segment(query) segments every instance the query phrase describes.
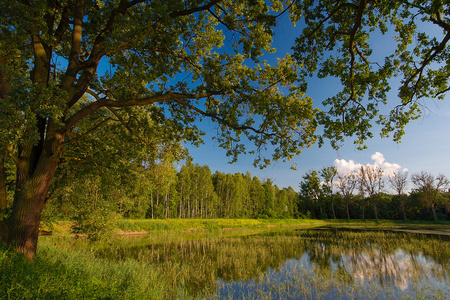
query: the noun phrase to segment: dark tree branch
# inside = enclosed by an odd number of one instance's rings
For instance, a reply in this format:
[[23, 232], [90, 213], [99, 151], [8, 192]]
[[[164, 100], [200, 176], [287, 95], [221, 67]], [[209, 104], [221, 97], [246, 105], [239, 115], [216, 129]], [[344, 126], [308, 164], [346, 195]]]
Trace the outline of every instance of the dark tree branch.
[[112, 100], [105, 98], [100, 99], [88, 105], [76, 113], [67, 120], [65, 124], [64, 130], [69, 131], [77, 123], [82, 119], [98, 109], [104, 107], [117, 108], [121, 107], [140, 106], [148, 105], [150, 104], [168, 100], [187, 99], [199, 99], [208, 97], [216, 95], [222, 95], [225, 93], [222, 91], [218, 91], [216, 92], [207, 92], [195, 94], [186, 94], [170, 92], [164, 94], [152, 96], [140, 99], [131, 99], [123, 101], [118, 101]]
[[99, 128], [104, 125], [111, 120], [112, 120], [112, 117], [107, 117], [106, 119], [95, 125], [95, 126], [88, 130], [84, 133], [80, 135], [74, 135], [73, 133], [67, 132], [67, 135], [73, 137], [69, 140], [65, 141], [59, 145], [62, 147], [67, 144], [74, 142], [79, 142], [79, 140], [93, 132]]
[[[450, 39], [450, 32], [447, 32], [446, 36], [443, 39], [438, 46], [431, 48], [426, 55], [424, 60], [421, 63], [419, 68], [417, 68], [415, 72], [407, 79], [403, 85], [400, 96], [408, 94], [407, 93], [408, 88], [414, 79], [417, 77], [419, 78], [415, 82], [412, 87], [416, 93], [419, 82], [426, 67], [434, 60], [436, 56], [440, 54], [445, 48]], [[415, 93], [408, 98], [403, 100], [407, 100], [404, 104], [410, 103]]]
[[[319, 30], [320, 30], [321, 26], [327, 22], [330, 19], [339, 11], [344, 7], [357, 8], [354, 4], [348, 3], [341, 3], [325, 18], [321, 20], [317, 26], [307, 35], [300, 37], [300, 40], [304, 39], [308, 39], [313, 35]], [[338, 3], [340, 2], [342, 1], [338, 1]]]
[[178, 99], [174, 99], [174, 101], [202, 115], [203, 116], [208, 117], [227, 127], [231, 128], [234, 130], [249, 130], [259, 134], [262, 134], [269, 137], [276, 135], [265, 132], [264, 130], [254, 128], [254, 127], [242, 125], [236, 125], [231, 123], [225, 119], [215, 114], [210, 113], [206, 112], [195, 106], [191, 104], [186, 102], [181, 98], [176, 98]]
[[353, 79], [354, 81], [354, 70], [356, 57], [355, 52], [356, 45], [355, 44], [355, 38], [356, 34], [360, 28], [361, 26], [363, 14], [366, 5], [366, 1], [362, 0], [359, 5], [358, 8], [354, 24], [350, 33], [350, 38], [348, 48], [351, 57], [350, 64], [350, 76], [349, 80], [351, 92], [351, 98], [355, 98], [355, 89]]

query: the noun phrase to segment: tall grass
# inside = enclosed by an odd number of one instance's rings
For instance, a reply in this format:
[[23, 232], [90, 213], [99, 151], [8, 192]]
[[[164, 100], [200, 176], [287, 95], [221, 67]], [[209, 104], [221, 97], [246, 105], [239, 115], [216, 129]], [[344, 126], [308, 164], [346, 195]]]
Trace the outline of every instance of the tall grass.
[[97, 257], [89, 250], [72, 249], [58, 245], [52, 245], [44, 242], [33, 261], [29, 261], [22, 256], [9, 250], [3, 244], [0, 249], [0, 299], [165, 299], [166, 283], [160, 280], [160, 275], [151, 265], [142, 264], [135, 260], [113, 261]]

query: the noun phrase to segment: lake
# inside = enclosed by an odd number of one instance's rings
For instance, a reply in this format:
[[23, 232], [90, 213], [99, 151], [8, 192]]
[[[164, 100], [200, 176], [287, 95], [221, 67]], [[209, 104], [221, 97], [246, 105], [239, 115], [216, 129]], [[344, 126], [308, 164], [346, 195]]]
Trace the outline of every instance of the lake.
[[449, 280], [450, 262], [450, 236], [400, 232], [360, 230], [345, 228], [315, 228], [278, 231], [239, 236], [183, 238], [161, 242], [146, 243], [146, 237], [134, 238], [126, 244], [98, 251], [98, 256], [119, 260], [132, 259], [153, 265], [161, 270], [174, 289], [174, 298], [239, 299], [415, 299], [450, 299], [450, 284]]

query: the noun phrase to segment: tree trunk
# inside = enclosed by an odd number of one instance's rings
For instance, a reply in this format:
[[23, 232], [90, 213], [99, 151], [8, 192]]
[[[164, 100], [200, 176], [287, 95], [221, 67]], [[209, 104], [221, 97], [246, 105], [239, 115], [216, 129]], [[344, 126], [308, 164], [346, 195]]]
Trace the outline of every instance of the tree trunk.
[[[30, 260], [36, 253], [41, 214], [47, 195], [48, 191], [56, 170], [58, 161], [50, 156], [44, 157], [42, 155], [32, 175], [27, 177], [23, 181], [18, 182], [11, 213], [9, 220], [9, 227], [8, 244], [14, 248], [18, 252], [24, 253]], [[19, 173], [17, 178], [21, 177]]]
[[181, 220], [182, 216], [182, 204], [183, 194], [182, 185], [180, 188], [180, 194], [179, 209], [179, 217]]
[[168, 198], [168, 192], [166, 191], [164, 204], [165, 208], [165, 219], [168, 219], [169, 215], [168, 217], [169, 213]]
[[2, 218], [2, 210], [5, 210], [7, 207], [7, 194], [6, 175], [4, 163], [5, 162], [4, 158], [0, 158], [0, 241], [2, 241], [6, 243], [8, 239], [8, 228], [6, 222], [6, 220]]
[[405, 201], [403, 195], [400, 195], [400, 198], [402, 209], [403, 214], [405, 222], [407, 219], [406, 214]]
[[434, 203], [431, 205], [431, 208], [433, 213], [434, 221], [438, 221], [436, 213], [436, 211]]
[[[6, 172], [4, 162], [5, 164], [5, 160], [2, 156], [0, 159], [0, 210], [3, 210], [7, 208], [7, 191], [6, 176]], [[1, 218], [0, 220], [1, 222]]]
[[154, 219], [154, 209], [153, 196], [153, 192], [152, 190], [150, 194], [151, 202], [151, 219]]
[[363, 197], [363, 201], [362, 214], [362, 219], [365, 220], [365, 200]]
[[350, 220], [349, 205], [349, 201], [347, 198], [346, 203], [346, 209], [348, 220]]
[[373, 207], [376, 221], [377, 219], [378, 221], [378, 216], [377, 203], [378, 199], [376, 198], [377, 196], [376, 194], [373, 198]]
[[332, 195], [331, 198], [332, 196], [331, 201], [332, 208], [333, 218], [336, 219], [336, 215], [334, 205], [334, 199]]

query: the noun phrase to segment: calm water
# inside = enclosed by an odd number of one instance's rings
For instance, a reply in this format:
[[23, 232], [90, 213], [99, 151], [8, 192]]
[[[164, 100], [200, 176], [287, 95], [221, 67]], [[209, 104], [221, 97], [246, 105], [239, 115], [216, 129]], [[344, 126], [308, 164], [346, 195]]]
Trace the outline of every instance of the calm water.
[[450, 299], [450, 238], [445, 236], [373, 231], [357, 231], [345, 229], [307, 229], [239, 237], [212, 238], [142, 245], [143, 240], [139, 240], [139, 245], [103, 250], [99, 255], [117, 259], [135, 259], [145, 263], [150, 263], [160, 268], [175, 289], [174, 298], [245, 299], [427, 299]]

